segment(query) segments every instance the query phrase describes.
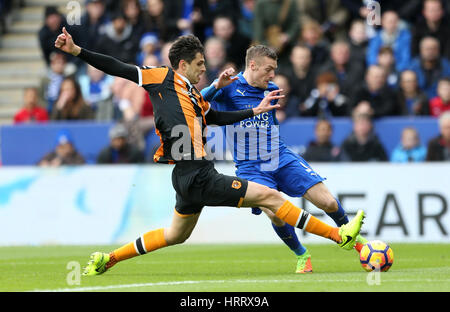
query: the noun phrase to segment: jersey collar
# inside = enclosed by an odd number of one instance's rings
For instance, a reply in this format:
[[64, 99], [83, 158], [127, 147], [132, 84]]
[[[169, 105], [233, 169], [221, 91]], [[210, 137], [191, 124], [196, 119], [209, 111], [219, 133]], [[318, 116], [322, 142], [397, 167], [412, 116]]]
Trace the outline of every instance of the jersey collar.
[[193, 86], [191, 82], [190, 82], [188, 78], [187, 78], [181, 74], [177, 72], [175, 73], [180, 76], [192, 89]]
[[259, 92], [271, 89], [270, 88], [270, 84], [269, 82], [269, 86], [265, 89], [257, 87], [251, 86], [247, 81], [243, 75], [243, 72], [241, 72], [237, 75], [238, 77], [238, 81], [246, 87], [248, 91], [253, 92], [251, 91], [258, 92]]

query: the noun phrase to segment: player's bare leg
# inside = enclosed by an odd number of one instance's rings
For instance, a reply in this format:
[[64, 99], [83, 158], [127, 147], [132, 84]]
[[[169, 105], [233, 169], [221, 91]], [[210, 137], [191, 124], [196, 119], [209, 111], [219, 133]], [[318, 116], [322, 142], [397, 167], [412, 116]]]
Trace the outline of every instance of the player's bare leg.
[[136, 256], [143, 255], [149, 252], [165, 247], [182, 243], [186, 241], [190, 236], [197, 223], [200, 213], [188, 215], [182, 215], [175, 211], [170, 227], [149, 231], [135, 240], [109, 253], [95, 252], [91, 255], [90, 260], [84, 270], [83, 275], [98, 275], [103, 273], [119, 262]]
[[179, 214], [175, 209], [175, 213], [172, 219], [172, 223], [171, 223], [170, 227], [164, 229], [164, 237], [168, 246], [174, 245], [176, 244], [180, 244], [186, 241], [190, 236], [195, 227], [200, 216], [200, 213], [185, 215]]
[[335, 198], [328, 189], [324, 183], [319, 182], [307, 190], [303, 197], [312, 203], [313, 205], [327, 213], [332, 213], [338, 211], [338, 206], [337, 202]]

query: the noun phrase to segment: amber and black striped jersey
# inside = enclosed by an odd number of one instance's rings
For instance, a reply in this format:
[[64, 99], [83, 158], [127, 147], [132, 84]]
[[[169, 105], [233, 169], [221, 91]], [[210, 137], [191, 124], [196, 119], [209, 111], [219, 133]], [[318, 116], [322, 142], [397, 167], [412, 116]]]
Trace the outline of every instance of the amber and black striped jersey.
[[82, 48], [78, 57], [107, 74], [121, 77], [133, 81], [143, 87], [149, 94], [153, 106], [156, 130], [161, 142], [161, 146], [154, 155], [154, 161], [164, 163], [175, 163], [179, 161], [204, 159], [206, 155], [205, 149], [206, 139], [205, 131], [208, 124], [223, 125], [231, 124], [254, 116], [253, 110], [249, 109], [238, 111], [225, 112], [213, 110], [197, 89], [184, 77], [168, 67], [140, 67], [124, 63], [112, 57], [98, 53], [92, 52]]
[[207, 125], [205, 116], [208, 112], [210, 108], [209, 102], [205, 101], [198, 90], [184, 77], [167, 67], [157, 67], [153, 68], [143, 67], [139, 69], [139, 85], [145, 88], [149, 95], [153, 106], [156, 130], [156, 132], [160, 137], [161, 145], [153, 157], [156, 162], [171, 163], [182, 160], [188, 160], [203, 159], [206, 155], [204, 146], [207, 138], [203, 135]]

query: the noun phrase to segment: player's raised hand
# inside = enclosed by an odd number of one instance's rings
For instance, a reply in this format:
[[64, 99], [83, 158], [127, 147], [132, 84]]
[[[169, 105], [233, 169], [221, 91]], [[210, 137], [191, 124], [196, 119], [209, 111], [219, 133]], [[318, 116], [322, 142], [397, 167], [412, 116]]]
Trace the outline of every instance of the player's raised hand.
[[67, 31], [65, 27], [63, 27], [62, 32], [57, 38], [55, 42], [55, 47], [65, 52], [76, 56], [77, 55], [81, 52], [81, 48], [75, 44], [72, 38], [72, 37]]
[[257, 107], [253, 108], [255, 116], [262, 113], [267, 112], [274, 109], [278, 108], [281, 106], [278, 104], [273, 105], [270, 103], [274, 100], [277, 100], [285, 97], [286, 96], [279, 93], [283, 91], [283, 89], [278, 89], [276, 90], [272, 91], [267, 94]]
[[215, 84], [215, 88], [218, 89], [225, 87], [229, 85], [233, 82], [239, 78], [236, 76], [233, 77], [234, 73], [235, 75], [235, 71], [234, 69], [230, 67], [222, 72], [219, 77], [217, 81], [213, 84]]

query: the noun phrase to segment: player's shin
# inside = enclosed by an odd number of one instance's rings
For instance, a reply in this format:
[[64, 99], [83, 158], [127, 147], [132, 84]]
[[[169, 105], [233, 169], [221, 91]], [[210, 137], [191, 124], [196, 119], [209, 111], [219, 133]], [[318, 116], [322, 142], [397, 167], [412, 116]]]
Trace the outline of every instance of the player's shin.
[[167, 246], [167, 243], [164, 237], [164, 229], [160, 228], [162, 229], [153, 230], [146, 233], [139, 237], [134, 241], [127, 244], [117, 249], [110, 253], [110, 260], [107, 265], [107, 269], [108, 268], [119, 262], [136, 256], [143, 255], [147, 253]]
[[273, 228], [276, 233], [285, 244], [298, 256], [302, 255], [306, 252], [306, 248], [301, 244], [295, 232], [295, 228], [290, 225], [286, 223], [282, 226], [276, 225], [272, 223]]
[[339, 234], [339, 230], [337, 227], [333, 227], [321, 221], [307, 212], [298, 207], [297, 207], [290, 202], [286, 200], [280, 208], [276, 212], [276, 216], [291, 225], [298, 228], [303, 229], [307, 232], [327, 238], [339, 243], [342, 240]]

